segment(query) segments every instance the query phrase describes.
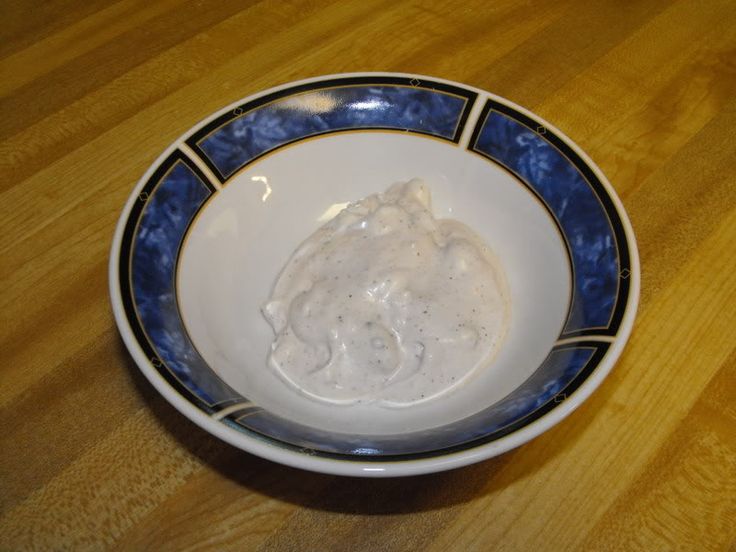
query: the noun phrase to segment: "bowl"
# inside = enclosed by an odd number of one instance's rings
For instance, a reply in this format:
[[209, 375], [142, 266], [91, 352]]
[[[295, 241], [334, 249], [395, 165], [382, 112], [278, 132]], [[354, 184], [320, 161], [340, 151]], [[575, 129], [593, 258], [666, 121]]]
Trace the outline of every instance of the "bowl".
[[[127, 348], [146, 377], [171, 404], [206, 431], [246, 451], [280, 463], [313, 471], [352, 476], [404, 476], [450, 469], [486, 459], [523, 444], [562, 420], [591, 394], [613, 367], [631, 332], [639, 294], [639, 265], [633, 230], [612, 186], [584, 152], [548, 122], [511, 102], [477, 88], [437, 78], [393, 73], [355, 73], [318, 77], [273, 88], [231, 104], [194, 127], [163, 152], [138, 182], [123, 210], [114, 237], [110, 259], [110, 293], [116, 321]], [[490, 246], [505, 272], [510, 294], [510, 326], [498, 353], [466, 383], [442, 397], [400, 409], [377, 404], [336, 405], [311, 399], [285, 383], [266, 363], [273, 333], [260, 311], [282, 266], [300, 243], [349, 203], [416, 176], [423, 179], [432, 191], [435, 216], [455, 218], [471, 226]]]

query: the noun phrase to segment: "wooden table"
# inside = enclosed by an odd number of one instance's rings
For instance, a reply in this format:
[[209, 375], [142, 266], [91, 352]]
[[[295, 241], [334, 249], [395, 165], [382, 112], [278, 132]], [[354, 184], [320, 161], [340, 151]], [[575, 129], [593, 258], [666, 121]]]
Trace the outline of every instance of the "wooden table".
[[[7, 0], [0, 7], [1, 322], [0, 405], [0, 549], [261, 550], [672, 550], [718, 550], [736, 546], [736, 144], [736, 3], [731, 1], [542, 2], [246, 1], [54, 0], [35, 2]], [[229, 447], [185, 420], [145, 382], [124, 348], [112, 318], [107, 289], [108, 250], [118, 214], [137, 179], [167, 145], [202, 118], [226, 104], [264, 88], [303, 77], [357, 70], [401, 71], [440, 76], [487, 89], [538, 112], [576, 140], [606, 172], [628, 209], [638, 238], [643, 270], [641, 305], [633, 336], [616, 369], [589, 401], [564, 422], [522, 448], [474, 466], [450, 472], [400, 480], [355, 480], [290, 470]]]

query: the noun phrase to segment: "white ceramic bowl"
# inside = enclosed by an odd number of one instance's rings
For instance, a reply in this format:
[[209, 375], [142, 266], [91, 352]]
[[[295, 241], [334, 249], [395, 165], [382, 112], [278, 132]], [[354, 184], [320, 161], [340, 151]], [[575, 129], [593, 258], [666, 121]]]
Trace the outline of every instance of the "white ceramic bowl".
[[[320, 77], [271, 89], [224, 108], [173, 143], [141, 178], [122, 213], [113, 242], [110, 265], [110, 285], [114, 314], [127, 347], [146, 377], [182, 413], [208, 431], [245, 450], [282, 463], [311, 470], [345, 475], [400, 476], [450, 469], [491, 457], [524, 443], [561, 420], [591, 394], [614, 365], [631, 331], [639, 292], [639, 266], [633, 232], [618, 198], [600, 171], [582, 151], [550, 124], [516, 105], [479, 89], [439, 79], [413, 75], [361, 73]], [[459, 219], [474, 228], [492, 248], [506, 272], [511, 294], [511, 327], [496, 358], [459, 389], [436, 400], [401, 409], [370, 405], [339, 406], [315, 401], [295, 391], [266, 366], [266, 357], [274, 334], [258, 310], [268, 297], [276, 275], [298, 244], [346, 204], [413, 176], [423, 178], [432, 190], [435, 216]]]

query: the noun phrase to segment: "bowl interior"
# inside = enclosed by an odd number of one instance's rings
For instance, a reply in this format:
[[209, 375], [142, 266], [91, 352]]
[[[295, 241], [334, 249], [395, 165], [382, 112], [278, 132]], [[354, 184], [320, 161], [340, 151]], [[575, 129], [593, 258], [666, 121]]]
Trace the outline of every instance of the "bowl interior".
[[[191, 339], [209, 366], [225, 381], [252, 402], [279, 416], [327, 431], [378, 436], [426, 430], [462, 419], [499, 401], [523, 383], [545, 359], [563, 328], [571, 298], [571, 272], [565, 245], [552, 218], [541, 202], [509, 173], [480, 157], [434, 139], [396, 133], [361, 132], [333, 135], [305, 141], [280, 150], [247, 167], [229, 180], [226, 186], [208, 202], [191, 225], [180, 259], [177, 290], [181, 313]], [[287, 385], [267, 367], [266, 359], [274, 333], [259, 312], [279, 271], [299, 243], [348, 203], [412, 177], [423, 177], [432, 191], [435, 216], [456, 218], [472, 226], [492, 248], [505, 271], [511, 294], [511, 328], [496, 357], [458, 390], [425, 404], [399, 408], [371, 405], [338, 406], [311, 400]]]

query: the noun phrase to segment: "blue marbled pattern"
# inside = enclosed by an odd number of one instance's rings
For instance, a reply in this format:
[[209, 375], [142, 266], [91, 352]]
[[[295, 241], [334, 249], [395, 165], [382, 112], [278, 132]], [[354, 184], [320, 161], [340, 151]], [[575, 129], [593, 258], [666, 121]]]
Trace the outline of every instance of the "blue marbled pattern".
[[575, 282], [571, 312], [564, 331], [571, 332], [588, 328], [607, 327], [616, 302], [618, 287], [619, 262], [612, 227], [601, 204], [594, 192], [575, 166], [543, 137], [516, 121], [498, 112], [491, 112], [476, 142], [475, 149], [491, 157], [512, 170], [539, 194], [558, 220], [570, 247], [575, 275]]
[[209, 190], [188, 167], [178, 161], [150, 196], [141, 217], [133, 245], [131, 273], [133, 295], [138, 315], [145, 331], [161, 359], [173, 372], [182, 384], [208, 404], [225, 402], [239, 396], [216, 376], [194, 348], [186, 333], [179, 315], [174, 280], [178, 249], [190, 220], [210, 194]]
[[330, 89], [289, 97], [253, 110], [231, 121], [199, 142], [199, 146], [224, 177], [228, 177], [254, 158], [279, 146], [307, 136], [345, 129], [376, 127], [416, 131], [452, 139], [465, 104], [464, 99], [438, 91], [385, 85], [387, 86], [356, 86]]

